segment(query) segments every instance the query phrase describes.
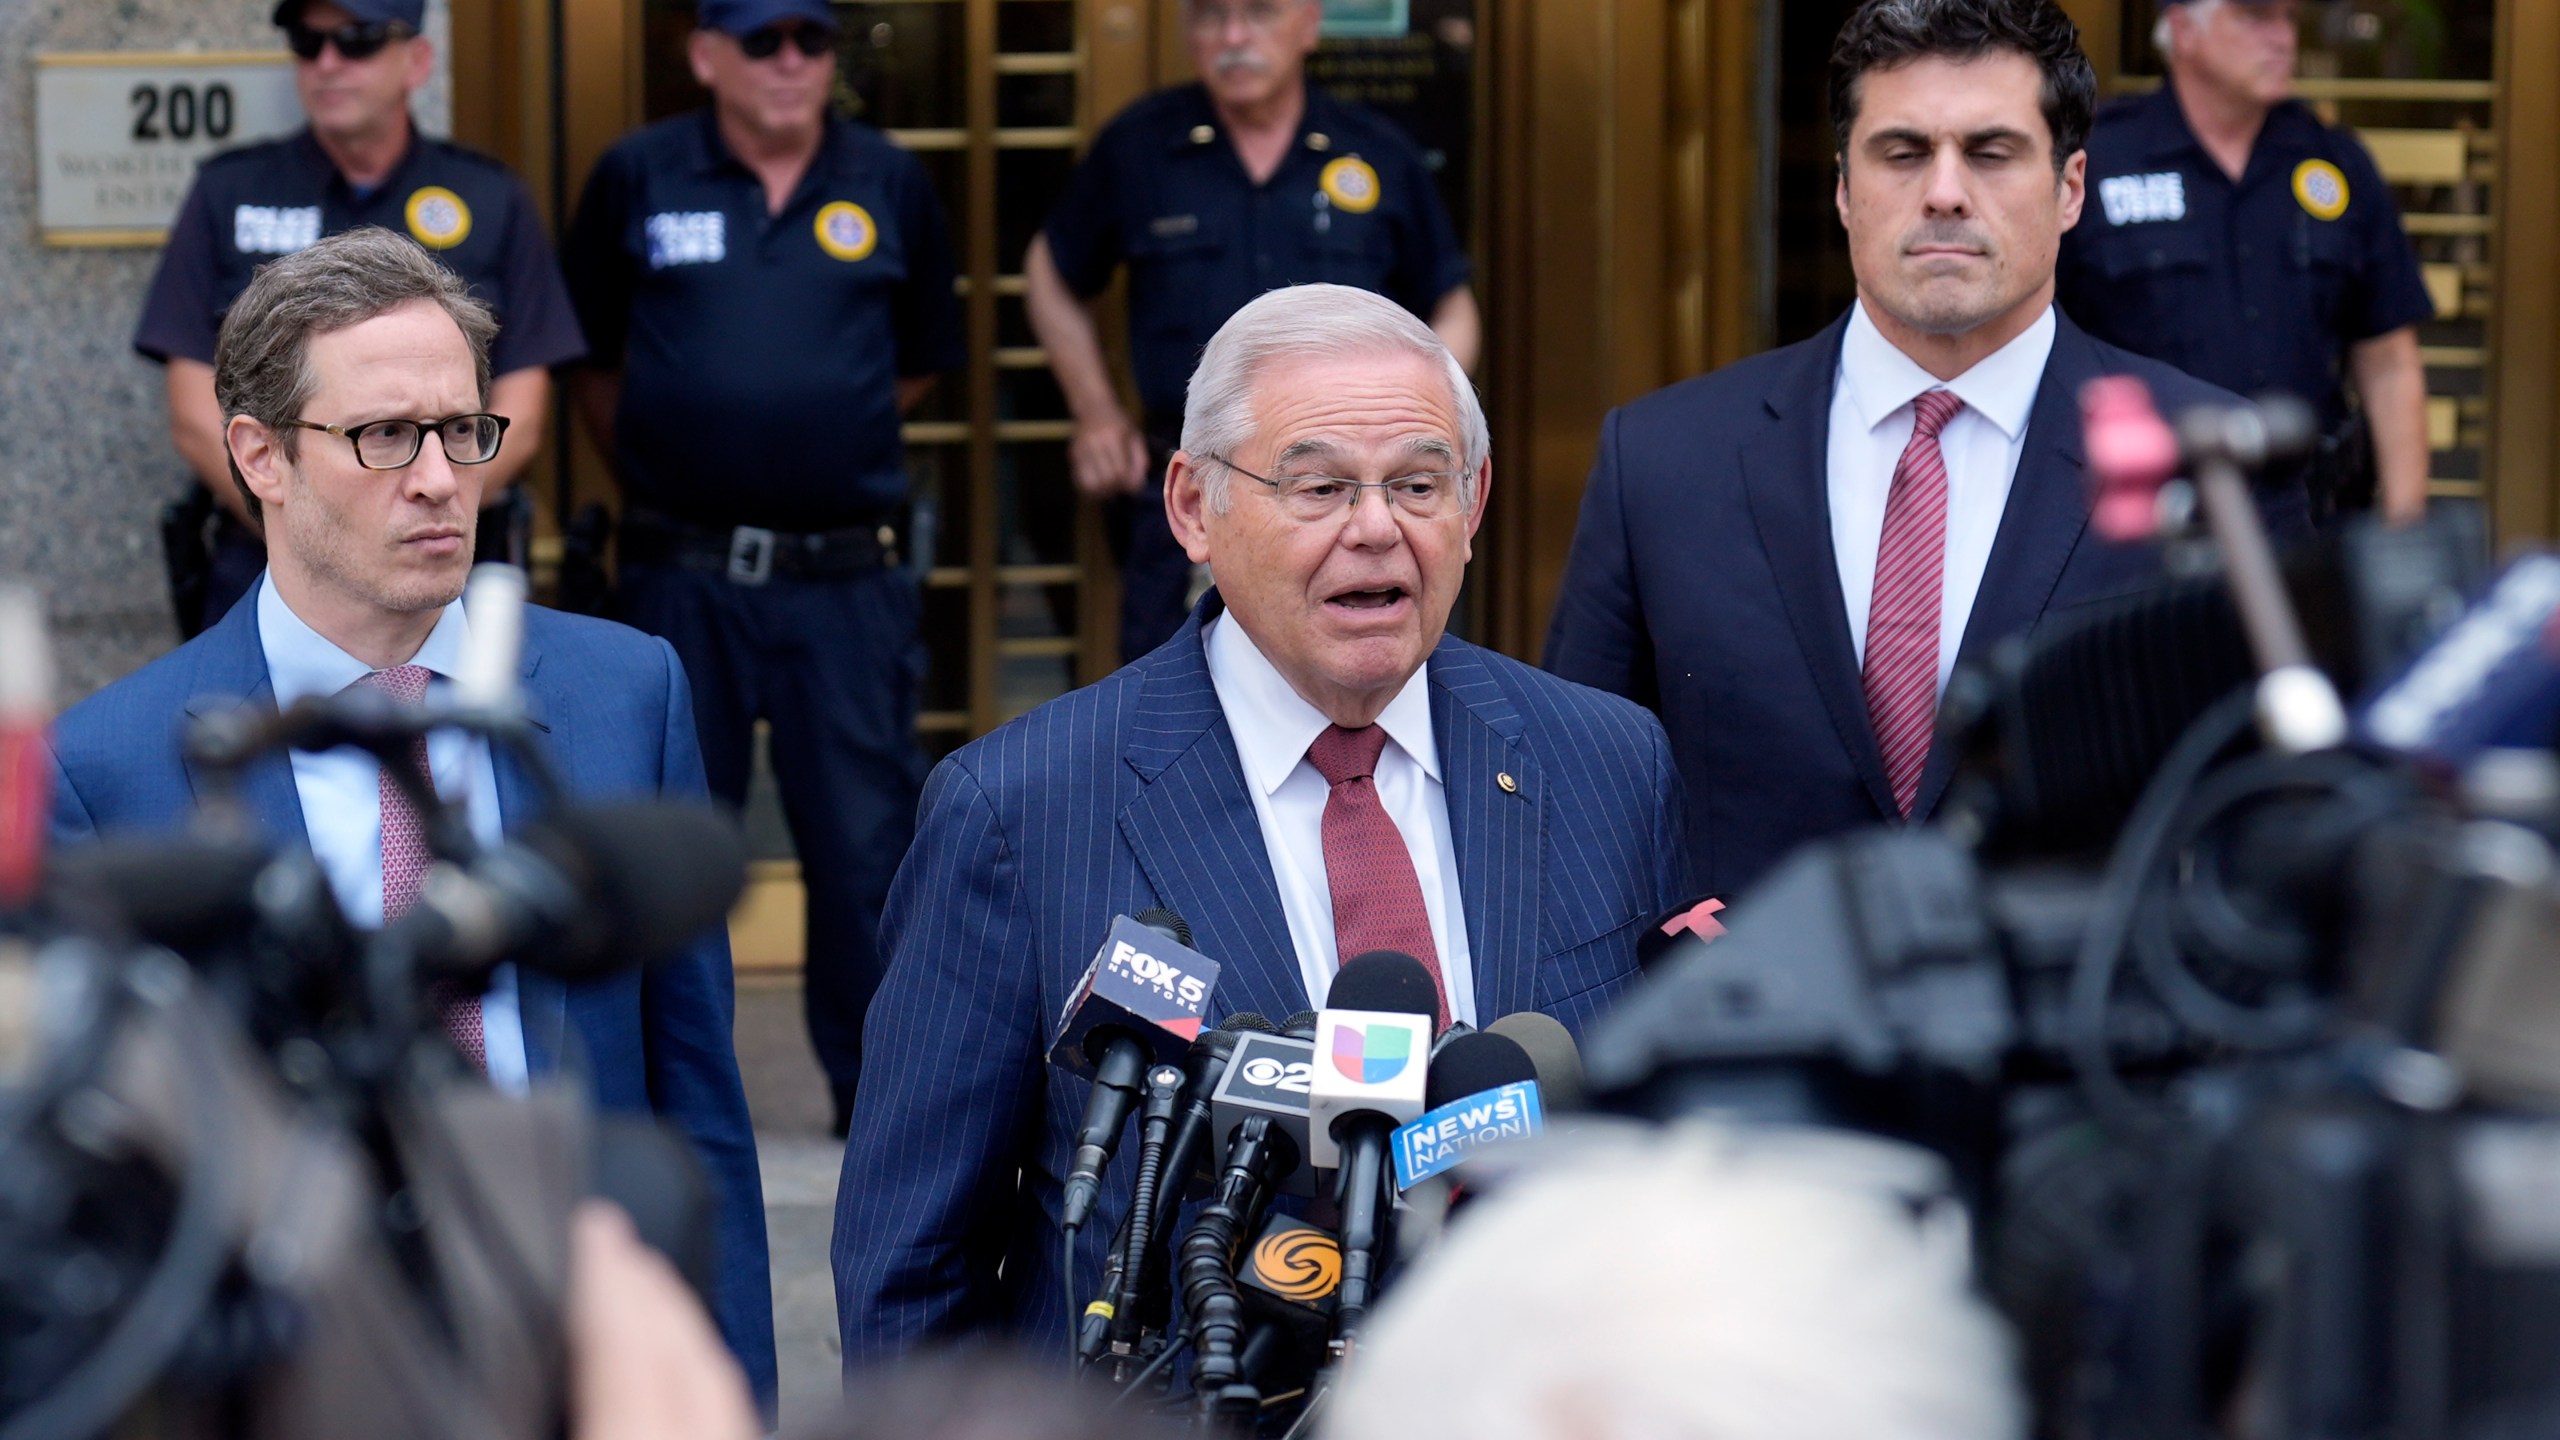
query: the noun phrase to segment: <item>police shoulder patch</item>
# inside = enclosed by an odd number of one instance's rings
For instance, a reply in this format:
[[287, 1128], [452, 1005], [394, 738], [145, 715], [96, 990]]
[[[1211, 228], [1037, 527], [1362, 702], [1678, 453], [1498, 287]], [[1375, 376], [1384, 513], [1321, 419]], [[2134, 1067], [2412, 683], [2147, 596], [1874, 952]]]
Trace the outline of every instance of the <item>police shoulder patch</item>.
[[2292, 188], [2296, 198], [2306, 212], [2323, 221], [2336, 221], [2347, 211], [2351, 195], [2346, 179], [2339, 167], [2325, 160], [2311, 159], [2301, 163], [2293, 173]]
[[1381, 197], [1381, 185], [1377, 173], [1368, 163], [1356, 156], [1343, 156], [1330, 161], [1319, 174], [1320, 187], [1334, 208], [1353, 214], [1367, 213], [1376, 207]]
[[817, 242], [826, 253], [839, 260], [850, 262], [859, 261], [874, 253], [879, 237], [878, 229], [871, 215], [863, 207], [848, 201], [837, 201], [824, 206], [817, 215], [814, 226]]
[[443, 187], [427, 186], [414, 191], [406, 203], [404, 214], [408, 230], [419, 243], [431, 249], [449, 249], [463, 242], [472, 230], [472, 217], [469, 207], [457, 193]]

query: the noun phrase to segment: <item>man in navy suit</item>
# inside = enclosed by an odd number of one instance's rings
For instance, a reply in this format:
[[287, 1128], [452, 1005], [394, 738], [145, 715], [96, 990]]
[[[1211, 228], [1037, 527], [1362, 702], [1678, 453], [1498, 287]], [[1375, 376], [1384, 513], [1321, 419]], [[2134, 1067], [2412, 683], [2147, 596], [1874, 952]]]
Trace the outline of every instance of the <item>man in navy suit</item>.
[[[325, 240], [263, 268], [228, 314], [216, 352], [216, 383], [235, 480], [271, 540], [263, 580], [210, 631], [64, 714], [55, 730], [57, 835], [181, 826], [216, 781], [184, 760], [179, 739], [190, 718], [241, 705], [266, 710], [364, 683], [415, 699], [450, 682], [469, 629], [459, 598], [472, 558], [481, 466], [494, 457], [506, 427], [486, 411], [494, 320], [466, 288], [407, 239], [370, 227]], [[534, 1073], [580, 1069], [601, 1106], [663, 1117], [689, 1136], [715, 1187], [718, 1232], [715, 1311], [760, 1394], [773, 1395], [776, 1365], [757, 1157], [731, 1040], [733, 1005], [727, 937], [716, 930], [650, 973], [566, 987], [532, 974], [504, 975], [486, 998], [448, 1003], [443, 1023], [499, 1088], [521, 1090]], [[668, 645], [618, 625], [533, 608], [526, 613], [521, 668], [527, 709], [555, 771], [580, 796], [705, 793], [684, 674]], [[352, 921], [370, 927], [413, 900], [424, 864], [413, 817], [368, 756], [341, 751], [263, 759], [242, 778], [244, 806], [273, 843], [311, 848]], [[440, 733], [425, 745], [433, 777], [484, 845], [530, 817], [538, 799], [529, 774], [482, 742]]]
[[[1955, 756], [1931, 744], [1936, 703], [1953, 665], [2063, 607], [2136, 588], [2157, 573], [2156, 555], [2090, 535], [2077, 392], [2101, 373], [2140, 376], [2167, 413], [2228, 394], [2086, 336], [2053, 306], [2056, 250], [2079, 215], [2095, 80], [2071, 22], [2050, 0], [1869, 0], [1848, 19], [1833, 50], [1830, 87], [1840, 169], [1835, 201], [1850, 242], [1858, 302], [1822, 335], [1652, 394], [1607, 417], [1543, 658], [1553, 673], [1637, 699], [1665, 719], [1686, 786], [1690, 867], [1698, 884], [1719, 895], [1741, 890], [1795, 845], [1867, 823], [1927, 819], [1944, 791]], [[2298, 488], [2263, 497], [2277, 529], [2304, 527]]]
[[1424, 323], [1387, 299], [1326, 284], [1274, 290], [1243, 307], [1212, 338], [1188, 389], [1182, 446], [1169, 465], [1166, 506], [1173, 532], [1219, 583], [1173, 640], [1129, 666], [961, 749], [935, 769], [883, 922], [888, 971], [866, 1031], [865, 1066], [838, 1201], [833, 1263], [848, 1366], [966, 1331], [1007, 1331], [1054, 1350], [1066, 1330], [1062, 1284], [1090, 1295], [1129, 1192], [1134, 1145], [1124, 1145], [1062, 1278], [1061, 1185], [1090, 1088], [1042, 1059], [1070, 992], [1114, 917], [1161, 905], [1188, 919], [1199, 950], [1221, 963], [1208, 1019], [1247, 1010], [1278, 1018], [1322, 1002], [1340, 959], [1374, 947], [1407, 950], [1437, 971], [1446, 1012], [1471, 1024], [1536, 1009], [1581, 1029], [1634, 977], [1637, 930], [1681, 895], [1677, 785], [1662, 728], [1639, 707], [1559, 680], [1445, 635], [1490, 480], [1486, 425], [1466, 376]]

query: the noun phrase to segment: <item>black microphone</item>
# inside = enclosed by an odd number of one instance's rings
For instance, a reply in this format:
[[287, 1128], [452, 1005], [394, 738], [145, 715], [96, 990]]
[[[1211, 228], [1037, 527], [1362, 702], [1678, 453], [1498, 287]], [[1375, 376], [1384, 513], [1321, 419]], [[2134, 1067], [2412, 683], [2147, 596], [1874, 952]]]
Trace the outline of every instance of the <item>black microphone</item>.
[[1313, 1041], [1319, 1013], [1311, 1008], [1292, 1013], [1280, 1023], [1279, 1033], [1296, 1038]]
[[[1241, 1040], [1248, 1034], [1273, 1034], [1271, 1022], [1257, 1012], [1234, 1013], [1194, 1042], [1186, 1059], [1180, 1109], [1164, 1156], [1161, 1185], [1167, 1189], [1190, 1180], [1203, 1161], [1211, 1131], [1213, 1097]], [[1128, 1288], [1142, 1306], [1136, 1320], [1142, 1329], [1161, 1330], [1169, 1316], [1170, 1295], [1167, 1278], [1173, 1228], [1168, 1223], [1154, 1226], [1155, 1240], [1142, 1255], [1133, 1253], [1132, 1222], [1137, 1218], [1134, 1207], [1124, 1218], [1108, 1261], [1098, 1296], [1087, 1308], [1079, 1336], [1078, 1353], [1089, 1361], [1098, 1356], [1121, 1308], [1122, 1279], [1132, 1265], [1138, 1268], [1135, 1282]]]
[[376, 944], [408, 952], [422, 975], [480, 979], [496, 964], [513, 961], [569, 982], [587, 981], [672, 955], [726, 917], [745, 885], [745, 849], [736, 825], [708, 806], [647, 800], [564, 807], [531, 822], [463, 868], [445, 864], [430, 872], [412, 909], [378, 933]]
[[1151, 910], [1152, 924], [1125, 916], [1115, 917], [1106, 939], [1067, 1003], [1050, 1056], [1051, 1062], [1090, 1079], [1093, 1085], [1063, 1195], [1061, 1228], [1074, 1233], [1089, 1220], [1098, 1197], [1101, 1174], [1112, 1158], [1149, 1064], [1181, 1065], [1201, 1030], [1206, 1004], [1220, 967], [1182, 942], [1189, 928], [1169, 911]]
[[1303, 1219], [1287, 1215], [1271, 1215], [1258, 1236], [1239, 1256], [1235, 1283], [1249, 1327], [1238, 1356], [1243, 1376], [1266, 1396], [1277, 1397], [1308, 1386], [1323, 1359], [1342, 1275], [1342, 1252], [1337, 1237]]
[[1535, 1068], [1542, 1106], [1550, 1113], [1569, 1113], [1587, 1108], [1588, 1090], [1578, 1046], [1570, 1032], [1560, 1022], [1542, 1012], [1528, 1011], [1501, 1017], [1486, 1028], [1488, 1033], [1512, 1039], [1527, 1053]]
[[1310, 1135], [1314, 1164], [1337, 1169], [1344, 1267], [1335, 1318], [1337, 1337], [1350, 1340], [1364, 1320], [1373, 1285], [1388, 1253], [1383, 1224], [1387, 1203], [1389, 1136], [1398, 1125], [1419, 1115], [1425, 1107], [1427, 1057], [1440, 1004], [1440, 990], [1428, 969], [1410, 955], [1376, 950], [1347, 962], [1336, 975], [1319, 1018], [1310, 1093]]

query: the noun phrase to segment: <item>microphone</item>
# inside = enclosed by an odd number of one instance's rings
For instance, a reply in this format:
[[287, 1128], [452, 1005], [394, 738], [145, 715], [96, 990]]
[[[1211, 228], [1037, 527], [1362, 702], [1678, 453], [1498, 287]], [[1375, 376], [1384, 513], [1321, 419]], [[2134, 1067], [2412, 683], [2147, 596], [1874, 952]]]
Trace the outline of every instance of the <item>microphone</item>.
[[1477, 1151], [1504, 1142], [1532, 1138], [1541, 1131], [1543, 1120], [1534, 1062], [1522, 1046], [1503, 1036], [1485, 1032], [1464, 1036], [1435, 1059], [1430, 1070], [1427, 1111], [1393, 1131], [1391, 1142], [1398, 1189], [1404, 1191], [1456, 1167]]
[[469, 633], [456, 670], [455, 697], [462, 706], [510, 715], [521, 711], [520, 668], [527, 587], [526, 573], [510, 564], [479, 564], [471, 570], [463, 600]]
[[1257, 1389], [1274, 1401], [1309, 1384], [1323, 1357], [1342, 1277], [1342, 1251], [1337, 1237], [1296, 1216], [1271, 1215], [1258, 1236], [1238, 1257], [1237, 1288], [1250, 1329], [1239, 1354], [1240, 1368]]
[[707, 806], [650, 800], [563, 807], [530, 823], [464, 867], [443, 864], [428, 873], [414, 908], [378, 933], [376, 944], [407, 952], [422, 974], [481, 980], [492, 966], [509, 960], [573, 983], [665, 958], [723, 919], [745, 886], [744, 844], [734, 824]]
[[1293, 1013], [1280, 1023], [1279, 1030], [1281, 1034], [1313, 1041], [1318, 1015], [1315, 1010], [1307, 1009]]
[[1182, 941], [1189, 929], [1170, 911], [1150, 910], [1157, 923], [1116, 915], [1101, 948], [1068, 1000], [1049, 1057], [1052, 1063], [1093, 1081], [1063, 1197], [1062, 1229], [1076, 1232], [1089, 1220], [1098, 1197], [1101, 1174], [1111, 1161], [1149, 1063], [1180, 1065], [1202, 1029], [1205, 1007], [1220, 967]]
[[15, 909], [32, 899], [40, 885], [50, 822], [51, 762], [45, 739], [50, 720], [54, 686], [54, 658], [39, 598], [31, 588], [15, 583], [0, 587], [0, 906]]
[[1311, 1157], [1317, 1167], [1337, 1169], [1344, 1275], [1335, 1315], [1337, 1336], [1348, 1342], [1362, 1324], [1385, 1249], [1382, 1219], [1386, 1209], [1389, 1136], [1395, 1126], [1418, 1116], [1426, 1106], [1426, 1061], [1441, 997], [1429, 971], [1410, 955], [1378, 950], [1354, 958], [1337, 973], [1319, 1018], [1309, 1096]]
[[1316, 1051], [1312, 1040], [1285, 1035], [1242, 1035], [1213, 1093], [1210, 1134], [1215, 1146], [1210, 1152], [1213, 1161], [1233, 1150], [1238, 1133], [1249, 1119], [1260, 1118], [1284, 1140], [1288, 1161], [1270, 1182], [1286, 1194], [1314, 1195], [1314, 1171], [1307, 1161], [1311, 1151], [1309, 1100]]
[[1553, 1113], [1571, 1113], [1587, 1108], [1589, 1093], [1579, 1049], [1570, 1031], [1544, 1012], [1526, 1011], [1502, 1017], [1491, 1024], [1485, 1032], [1510, 1039], [1526, 1052], [1534, 1067], [1542, 1108]]

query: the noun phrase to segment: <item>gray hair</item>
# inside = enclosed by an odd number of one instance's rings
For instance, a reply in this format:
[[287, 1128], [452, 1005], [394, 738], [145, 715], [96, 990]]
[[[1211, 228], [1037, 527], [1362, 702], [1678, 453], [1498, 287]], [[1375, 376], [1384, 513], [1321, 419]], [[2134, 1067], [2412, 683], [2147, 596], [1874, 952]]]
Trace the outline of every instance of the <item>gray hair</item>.
[[[1401, 306], [1372, 292], [1335, 284], [1308, 284], [1270, 290], [1235, 312], [1209, 341], [1188, 386], [1180, 447], [1195, 459], [1226, 460], [1254, 434], [1253, 398], [1260, 371], [1276, 361], [1409, 353], [1437, 363], [1444, 369], [1459, 422], [1461, 506], [1471, 512], [1477, 504], [1477, 477], [1490, 450], [1489, 432], [1475, 388], [1454, 356], [1427, 325]], [[1223, 512], [1229, 504], [1228, 465], [1220, 463], [1203, 470], [1203, 495], [1211, 508]]]
[[1691, 1122], [1663, 1130], [1596, 1128], [1539, 1143], [1561, 1153], [1486, 1196], [1383, 1304], [1337, 1397], [1330, 1440], [1838, 1440], [2019, 1440], [2027, 1425], [2008, 1327], [1972, 1289], [1970, 1229], [1933, 1156], [1880, 1139]]
[[[309, 342], [314, 336], [345, 329], [417, 300], [435, 301], [454, 320], [472, 351], [479, 396], [485, 404], [491, 380], [490, 347], [498, 327], [490, 307], [470, 294], [466, 283], [407, 238], [379, 226], [364, 226], [323, 240], [262, 266], [224, 317], [214, 353], [215, 394], [226, 422], [245, 414], [275, 432], [288, 459], [297, 454], [299, 429], [289, 428], [318, 384], [309, 362]], [[234, 461], [231, 474], [254, 517], [260, 508]]]
[[2185, 4], [2167, 3], [2161, 6], [2152, 30], [2152, 42], [2159, 56], [2166, 60], [2172, 56], [2173, 38], [2172, 14], [2179, 8], [2186, 9], [2194, 23], [2202, 24], [2213, 9], [2219, 6], [2224, 0], [2185, 0]]

